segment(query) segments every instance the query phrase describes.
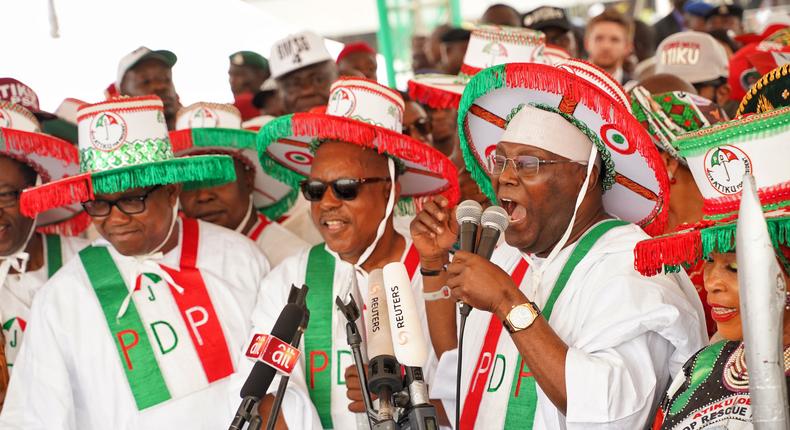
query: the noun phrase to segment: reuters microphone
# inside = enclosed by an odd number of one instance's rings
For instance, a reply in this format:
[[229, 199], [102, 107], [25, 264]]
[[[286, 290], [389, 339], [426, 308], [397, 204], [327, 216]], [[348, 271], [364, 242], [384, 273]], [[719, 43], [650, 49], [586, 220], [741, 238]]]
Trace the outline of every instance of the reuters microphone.
[[368, 390], [379, 397], [378, 421], [393, 420], [395, 413], [392, 398], [393, 393], [401, 391], [403, 387], [400, 370], [400, 366], [394, 355], [389, 317], [387, 297], [382, 269], [377, 269], [370, 272], [368, 279], [368, 296], [366, 304], [366, 314], [367, 352], [369, 359], [369, 369]]
[[387, 295], [386, 294], [390, 326], [395, 356], [400, 363], [406, 366], [418, 367], [424, 365], [427, 359], [426, 339], [422, 327], [411, 285], [410, 277], [404, 264], [400, 262], [394, 262], [386, 265], [383, 269], [383, 277]]

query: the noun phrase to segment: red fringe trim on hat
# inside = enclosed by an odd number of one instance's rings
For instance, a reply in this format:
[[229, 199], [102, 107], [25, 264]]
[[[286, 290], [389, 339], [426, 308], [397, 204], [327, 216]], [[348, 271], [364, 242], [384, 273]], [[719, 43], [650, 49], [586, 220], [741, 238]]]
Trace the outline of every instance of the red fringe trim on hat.
[[66, 141], [53, 136], [7, 128], [0, 129], [3, 139], [9, 148], [27, 154], [35, 154], [47, 157], [52, 157], [67, 163], [74, 164], [79, 164], [79, 154], [77, 149], [73, 145]]
[[45, 234], [53, 234], [67, 236], [74, 236], [78, 235], [88, 228], [92, 221], [89, 215], [83, 211], [71, 218], [61, 222], [53, 224], [38, 227], [35, 231]]
[[[741, 197], [741, 192], [738, 193], [713, 199], [705, 199], [703, 203], [703, 212], [706, 216], [717, 215], [723, 215], [738, 211], [740, 207]], [[778, 185], [762, 188], [757, 191], [759, 200], [762, 205], [776, 204], [790, 200], [790, 182], [786, 182]]]
[[409, 95], [412, 99], [433, 109], [458, 109], [462, 95], [444, 91], [410, 80], [408, 83], [408, 89]]
[[355, 144], [377, 150], [378, 153], [385, 153], [403, 160], [407, 160], [421, 165], [441, 175], [448, 182], [448, 186], [439, 192], [449, 199], [451, 206], [458, 202], [460, 195], [457, 170], [450, 160], [437, 150], [405, 135], [380, 127], [347, 118], [310, 113], [295, 113], [291, 118], [292, 132], [297, 136], [311, 136], [323, 139], [334, 139]]
[[651, 213], [638, 223], [651, 236], [663, 233], [668, 219], [668, 205], [665, 197], [669, 188], [669, 183], [665, 167], [648, 133], [629, 111], [608, 94], [591, 82], [570, 72], [553, 66], [536, 63], [505, 63], [505, 85], [509, 88], [528, 88], [561, 95], [565, 98], [582, 103], [595, 112], [624, 135], [628, 142], [632, 142], [653, 172], [659, 185], [658, 202]]
[[483, 69], [475, 67], [470, 65], [464, 64], [462, 64], [460, 71], [460, 73], [471, 77], [472, 76], [478, 73]]
[[643, 276], [653, 276], [662, 273], [665, 266], [680, 266], [684, 264], [690, 264], [697, 260], [702, 254], [702, 247], [701, 234], [699, 228], [678, 233], [659, 237], [638, 242], [635, 248], [635, 267]]
[[20, 210], [23, 215], [31, 217], [51, 209], [91, 200], [95, 198], [92, 185], [91, 173], [84, 173], [48, 183], [23, 191], [20, 198]]

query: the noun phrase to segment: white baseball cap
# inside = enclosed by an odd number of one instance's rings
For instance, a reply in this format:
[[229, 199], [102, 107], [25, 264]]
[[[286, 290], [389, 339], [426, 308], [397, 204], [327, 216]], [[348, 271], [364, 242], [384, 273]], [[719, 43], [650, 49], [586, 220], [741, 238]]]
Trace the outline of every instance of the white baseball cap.
[[269, 58], [270, 69], [272, 78], [278, 78], [293, 71], [301, 68], [333, 59], [326, 47], [322, 37], [311, 31], [302, 31], [288, 36], [275, 42], [272, 47]]
[[674, 34], [664, 39], [657, 48], [655, 74], [668, 73], [679, 77], [692, 84], [696, 84], [729, 77], [729, 61], [724, 47], [715, 39], [707, 33], [688, 31]]
[[123, 57], [119, 62], [118, 71], [115, 84], [118, 91], [120, 91], [122, 80], [127, 71], [135, 66], [142, 61], [148, 59], [158, 59], [170, 67], [173, 67], [177, 61], [177, 57], [173, 52], [166, 50], [158, 50], [154, 51], [144, 46], [141, 46]]

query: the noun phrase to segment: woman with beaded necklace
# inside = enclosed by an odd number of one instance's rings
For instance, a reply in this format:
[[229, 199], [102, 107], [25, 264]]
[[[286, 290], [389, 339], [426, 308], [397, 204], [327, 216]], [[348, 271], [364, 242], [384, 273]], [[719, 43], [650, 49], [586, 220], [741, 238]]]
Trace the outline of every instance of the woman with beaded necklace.
[[[752, 413], [742, 325], [735, 243], [735, 233], [744, 174], [755, 176], [757, 191], [777, 258], [786, 284], [790, 283], [790, 173], [786, 163], [790, 156], [790, 106], [746, 116], [687, 134], [678, 140], [679, 153], [686, 160], [704, 200], [704, 218], [700, 223], [675, 233], [643, 241], [637, 245], [635, 263], [641, 273], [648, 276], [689, 266], [700, 259], [704, 259], [704, 286], [707, 292], [707, 300], [722, 340], [704, 348], [691, 357], [671, 383], [657, 413], [653, 429], [753, 429]], [[790, 392], [790, 294], [786, 294], [783, 326], [784, 366], [786, 381]]]

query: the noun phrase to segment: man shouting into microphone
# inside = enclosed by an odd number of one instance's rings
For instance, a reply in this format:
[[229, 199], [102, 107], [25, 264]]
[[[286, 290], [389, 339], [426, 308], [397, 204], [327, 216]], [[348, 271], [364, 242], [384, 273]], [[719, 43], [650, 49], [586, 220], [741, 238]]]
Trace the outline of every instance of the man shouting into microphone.
[[[360, 309], [368, 296], [368, 273], [391, 262], [404, 262], [415, 290], [421, 284], [418, 255], [410, 240], [396, 232], [393, 225], [393, 210], [411, 196], [442, 194], [451, 200], [458, 199], [457, 173], [451, 161], [439, 152], [402, 133], [403, 100], [397, 92], [369, 80], [357, 78], [343, 78], [333, 83], [325, 113], [297, 113], [276, 118], [261, 129], [258, 136], [258, 151], [280, 164], [270, 171], [281, 181], [301, 187], [302, 194], [310, 203], [311, 217], [325, 242], [286, 259], [264, 280], [253, 316], [254, 333], [269, 333], [286, 301], [292, 284], [309, 286], [306, 304], [311, 317], [300, 347], [302, 354], [286, 391], [278, 424], [293, 429], [356, 428], [358, 418], [366, 422], [358, 377], [351, 369], [353, 362], [345, 331], [346, 320], [335, 305], [335, 298], [353, 297]], [[271, 411], [273, 396], [269, 394], [261, 402], [260, 413], [265, 422]], [[246, 361], [240, 366], [240, 375], [245, 378], [253, 364]], [[277, 381], [270, 386], [270, 393], [277, 389]]]
[[474, 307], [466, 324], [462, 358], [458, 356], [454, 304], [452, 300], [426, 302], [432, 341], [440, 360], [435, 378], [446, 382], [432, 385], [432, 397], [446, 399], [446, 411], [454, 411], [455, 387], [447, 382], [455, 380], [457, 360], [462, 359], [459, 429], [513, 429], [598, 428], [637, 429], [646, 426], [669, 378], [695, 350], [705, 343], [704, 322], [697, 294], [685, 275], [645, 279], [634, 270], [633, 246], [646, 235], [635, 223], [650, 231], [659, 230], [667, 217], [662, 213], [667, 187], [654, 146], [629, 111], [627, 99], [620, 86], [608, 76], [586, 63], [570, 60], [556, 67], [539, 64], [510, 64], [492, 67], [477, 74], [466, 88], [459, 111], [459, 130], [467, 168], [492, 201], [498, 201], [510, 216], [504, 243], [495, 250], [491, 262], [470, 253], [458, 252], [445, 272], [440, 272], [458, 228], [448, 204], [438, 197], [412, 222], [412, 234], [425, 271], [439, 271], [437, 276], [423, 278], [426, 295], [447, 284], [453, 297]]

